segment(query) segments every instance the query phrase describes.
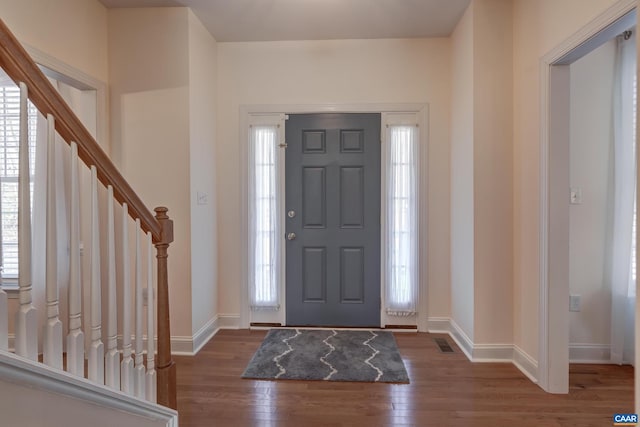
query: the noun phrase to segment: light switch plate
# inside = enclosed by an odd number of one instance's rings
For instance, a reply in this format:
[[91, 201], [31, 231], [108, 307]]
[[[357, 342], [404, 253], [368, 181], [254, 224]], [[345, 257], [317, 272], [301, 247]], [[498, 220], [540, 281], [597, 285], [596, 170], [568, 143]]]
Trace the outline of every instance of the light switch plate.
[[580, 295], [570, 295], [570, 304], [569, 311], [574, 312], [579, 312], [580, 310], [580, 305], [581, 301], [580, 299]]
[[582, 191], [580, 187], [571, 187], [570, 190], [570, 203], [573, 204], [582, 204]]
[[197, 192], [197, 204], [200, 205], [206, 205], [208, 202], [208, 197], [207, 193], [201, 192]]

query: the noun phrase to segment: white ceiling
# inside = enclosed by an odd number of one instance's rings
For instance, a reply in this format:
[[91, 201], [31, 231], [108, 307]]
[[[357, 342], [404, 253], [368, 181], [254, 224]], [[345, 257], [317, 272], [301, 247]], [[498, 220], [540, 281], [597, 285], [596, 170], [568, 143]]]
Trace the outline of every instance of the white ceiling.
[[471, 0], [100, 0], [107, 8], [184, 6], [191, 8], [218, 42], [236, 41], [313, 40], [332, 39], [411, 38], [449, 36]]

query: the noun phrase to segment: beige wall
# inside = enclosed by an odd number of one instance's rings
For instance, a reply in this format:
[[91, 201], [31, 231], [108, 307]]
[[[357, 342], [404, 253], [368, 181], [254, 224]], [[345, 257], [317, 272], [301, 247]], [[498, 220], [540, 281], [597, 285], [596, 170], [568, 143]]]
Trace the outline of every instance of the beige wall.
[[107, 48], [107, 9], [97, 0], [0, 0], [1, 18], [21, 42], [33, 47], [103, 82], [108, 81]]
[[[217, 260], [215, 163], [216, 43], [196, 16], [188, 8], [146, 8], [142, 9], [115, 9], [109, 11], [109, 34], [113, 157], [125, 177], [149, 207], [167, 206], [174, 223], [174, 241], [169, 250], [169, 271], [172, 337], [177, 338], [190, 338], [217, 315]], [[198, 192], [203, 196], [198, 203]]]
[[452, 318], [475, 344], [497, 344], [513, 342], [512, 291], [513, 284], [512, 263], [512, 56], [512, 15], [511, 2], [504, 0], [476, 0], [471, 3], [453, 34], [453, 60], [454, 83], [452, 87], [452, 209], [451, 239], [452, 243]]
[[226, 314], [239, 314], [240, 307], [241, 268], [246, 257], [239, 238], [245, 225], [241, 221], [241, 169], [239, 123], [239, 106], [256, 104], [306, 104], [429, 103], [429, 163], [428, 168], [429, 188], [422, 195], [428, 198], [429, 237], [428, 248], [429, 316], [449, 316], [449, 164], [450, 64], [449, 39], [428, 39], [400, 40], [352, 40], [250, 43], [218, 43], [218, 134], [216, 172], [218, 185], [219, 287], [219, 309]]
[[570, 186], [581, 188], [583, 200], [581, 204], [570, 206], [570, 292], [581, 296], [581, 312], [570, 312], [569, 345], [594, 345], [609, 346], [611, 339], [611, 286], [606, 277], [607, 251], [607, 233], [613, 187], [612, 163], [613, 159], [613, 127], [612, 112], [616, 41], [612, 40], [571, 65], [571, 93]]
[[474, 21], [473, 16], [475, 3], [471, 3], [465, 12], [452, 35], [452, 66], [451, 165], [451, 317], [470, 339], [474, 340], [474, 177], [474, 69], [473, 65], [474, 55]]
[[165, 206], [169, 208], [168, 214], [174, 221], [174, 241], [169, 249], [169, 271], [172, 336], [192, 336], [191, 266], [190, 162], [189, 140], [190, 136], [188, 39], [189, 11], [185, 8], [152, 8], [148, 9], [113, 9], [109, 11], [109, 53], [112, 152], [114, 160], [124, 176], [148, 207]]
[[[217, 314], [217, 255], [216, 216], [217, 204], [215, 182], [215, 173], [216, 91], [216, 68], [217, 49], [215, 41], [196, 16], [189, 10], [188, 22], [189, 28], [189, 116], [190, 150], [191, 246], [192, 308], [192, 330], [194, 334]], [[202, 200], [198, 201], [198, 192]]]
[[514, 287], [514, 343], [536, 359], [538, 355], [538, 322], [539, 268], [540, 264], [539, 251], [539, 209], [540, 91], [540, 60], [543, 56], [613, 4], [616, 0], [565, 0], [561, 2], [554, 0], [514, 0], [514, 64], [514, 161]]
[[513, 268], [512, 199], [513, 195], [512, 150], [512, 109], [513, 105], [512, 88], [513, 75], [512, 64], [512, 0], [474, 0], [474, 22], [473, 31], [474, 53], [474, 100], [474, 145], [473, 150], [474, 172], [474, 268], [475, 282], [474, 343], [511, 343], [513, 339]]

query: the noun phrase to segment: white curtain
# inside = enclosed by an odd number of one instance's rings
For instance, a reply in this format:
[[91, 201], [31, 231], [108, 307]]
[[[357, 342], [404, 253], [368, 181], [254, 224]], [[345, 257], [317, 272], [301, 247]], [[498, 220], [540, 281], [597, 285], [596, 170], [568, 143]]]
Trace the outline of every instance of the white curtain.
[[387, 137], [386, 192], [386, 267], [386, 310], [388, 315], [399, 316], [408, 316], [416, 314], [418, 294], [418, 223], [417, 219], [418, 209], [417, 179], [418, 153], [418, 127], [414, 125], [389, 125]]
[[282, 233], [279, 211], [280, 194], [278, 190], [280, 169], [278, 154], [279, 134], [279, 124], [263, 124], [261, 125], [252, 125], [249, 130], [249, 198], [248, 202], [249, 214], [248, 234], [249, 238], [249, 286], [250, 302], [252, 310], [279, 310], [279, 285], [281, 274], [280, 238]]
[[632, 262], [634, 242], [633, 229], [636, 186], [635, 123], [635, 105], [636, 48], [635, 35], [629, 36], [618, 36], [618, 46], [616, 62], [616, 77], [614, 89], [614, 157], [612, 219], [610, 258], [611, 262], [610, 278], [612, 293], [611, 356], [612, 363], [631, 363], [634, 359], [634, 321], [635, 291], [634, 262]]

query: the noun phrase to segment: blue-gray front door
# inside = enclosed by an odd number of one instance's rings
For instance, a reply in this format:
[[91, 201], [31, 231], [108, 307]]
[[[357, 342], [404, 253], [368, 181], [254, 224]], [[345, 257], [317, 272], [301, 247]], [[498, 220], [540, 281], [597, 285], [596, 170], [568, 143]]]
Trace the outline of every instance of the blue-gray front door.
[[286, 305], [286, 325], [380, 327], [380, 159], [381, 153], [380, 114], [331, 114], [302, 114], [290, 115], [286, 123]]

